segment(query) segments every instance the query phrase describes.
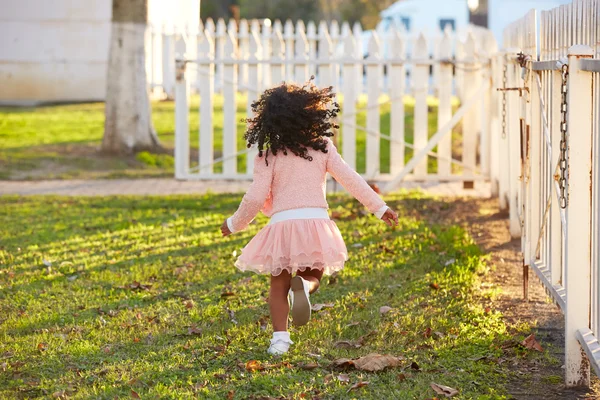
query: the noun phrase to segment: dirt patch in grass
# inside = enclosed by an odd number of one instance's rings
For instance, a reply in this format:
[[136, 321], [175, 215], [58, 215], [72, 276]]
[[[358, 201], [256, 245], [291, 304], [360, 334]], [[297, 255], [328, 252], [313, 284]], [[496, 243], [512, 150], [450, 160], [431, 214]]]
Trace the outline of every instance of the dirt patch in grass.
[[448, 198], [441, 201], [424, 200], [421, 206], [410, 207], [427, 220], [438, 223], [450, 223], [463, 226], [472, 236], [484, 252], [489, 254], [492, 273], [486, 275], [482, 284], [483, 289], [497, 288], [501, 291], [492, 299], [482, 298], [486, 306], [503, 314], [503, 319], [509, 327], [515, 327], [524, 322], [530, 323], [533, 327], [533, 333], [547, 353], [542, 359], [533, 359], [529, 357], [516, 357], [509, 345], [505, 360], [516, 373], [507, 386], [510, 394], [516, 399], [543, 399], [547, 400], [580, 399], [600, 399], [600, 380], [592, 374], [591, 388], [567, 388], [564, 384], [564, 318], [559, 308], [549, 299], [534, 272], [529, 271], [529, 301], [523, 299], [523, 278], [522, 259], [520, 253], [520, 239], [511, 239], [508, 228], [508, 214], [499, 210], [497, 199], [484, 199]]

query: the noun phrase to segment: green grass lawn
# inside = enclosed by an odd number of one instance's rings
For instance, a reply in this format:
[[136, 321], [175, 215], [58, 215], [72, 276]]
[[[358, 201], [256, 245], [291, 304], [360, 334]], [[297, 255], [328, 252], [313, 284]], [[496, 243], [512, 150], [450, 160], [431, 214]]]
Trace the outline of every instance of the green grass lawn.
[[[37, 107], [32, 109], [22, 108], [0, 108], [0, 179], [96, 178], [173, 176], [173, 157], [167, 154], [155, 155], [144, 153], [133, 156], [114, 157], [97, 154], [103, 134], [104, 112], [104, 103], [81, 104]], [[163, 145], [172, 151], [174, 140], [174, 102], [153, 102], [153, 122]], [[192, 97], [190, 108], [190, 141], [192, 149], [192, 166], [197, 165], [199, 106], [199, 97]], [[215, 96], [214, 126], [215, 158], [222, 155], [223, 96]], [[247, 98], [241, 94], [237, 99], [238, 150], [243, 150], [245, 146], [243, 135], [246, 126], [241, 120], [246, 117]], [[365, 172], [365, 153], [366, 133], [357, 129], [357, 168], [359, 172]], [[406, 140], [412, 144], [414, 99], [406, 97]], [[382, 104], [380, 121], [382, 134], [390, 134], [390, 105]], [[389, 172], [389, 141], [381, 139], [381, 172]], [[437, 106], [434, 99], [430, 99], [429, 133], [434, 134], [437, 126]], [[241, 155], [238, 159], [238, 171], [245, 171], [246, 157]], [[357, 124], [365, 126], [366, 112], [362, 110], [357, 117]], [[435, 160], [430, 157], [429, 164], [431, 172], [435, 170]], [[366, 98], [361, 98], [359, 108], [366, 108]], [[220, 172], [223, 165], [217, 164], [214, 171]], [[407, 149], [405, 156], [410, 158], [412, 151]]]
[[[236, 209], [240, 195], [207, 195], [199, 197], [118, 197], [106, 198], [0, 197], [0, 398], [168, 398], [237, 399], [256, 398], [315, 399], [421, 399], [437, 397], [430, 384], [435, 383], [459, 389], [456, 399], [503, 399], [511, 364], [498, 361], [512, 351], [514, 357], [544, 357], [505, 347], [507, 342], [523, 339], [527, 326], [518, 331], [506, 326], [499, 313], [486, 309], [480, 299], [495, 292], [480, 292], [478, 282], [490, 269], [474, 241], [459, 226], [436, 226], [414, 212], [451, 207], [444, 202], [407, 193], [390, 196], [385, 200], [400, 211], [400, 226], [393, 230], [362, 212], [358, 203], [342, 195], [329, 198], [352, 258], [336, 279], [325, 278], [321, 290], [313, 296], [313, 302], [331, 305], [315, 313], [308, 326], [290, 330], [295, 343], [290, 353], [277, 360], [265, 353], [271, 333], [266, 298], [268, 292], [267, 277], [238, 272], [233, 266], [234, 256], [266, 221], [263, 216], [247, 231], [223, 240], [217, 226]], [[372, 352], [402, 357], [399, 366], [379, 373], [335, 368], [335, 359], [361, 357]], [[339, 341], [358, 341], [362, 337], [362, 347], [340, 347]], [[370, 382], [364, 387], [350, 390], [357, 382]], [[390, 312], [380, 314], [381, 306], [391, 306]]]

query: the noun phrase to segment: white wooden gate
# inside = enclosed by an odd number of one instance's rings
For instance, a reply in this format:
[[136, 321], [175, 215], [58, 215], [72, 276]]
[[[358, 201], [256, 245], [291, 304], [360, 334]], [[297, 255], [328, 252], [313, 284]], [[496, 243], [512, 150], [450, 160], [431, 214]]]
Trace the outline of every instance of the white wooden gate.
[[597, 339], [600, 332], [600, 255], [599, 248], [600, 184], [599, 180], [600, 166], [600, 0], [580, 0], [540, 14], [539, 21], [534, 10], [505, 29], [504, 43], [506, 54], [501, 57], [507, 72], [507, 88], [518, 89], [504, 92], [506, 100], [505, 115], [509, 170], [508, 181], [501, 192], [507, 193], [511, 210], [511, 232], [521, 236], [524, 265], [524, 294], [527, 295], [528, 266], [534, 270], [549, 294], [565, 314], [565, 378], [568, 386], [589, 384], [589, 361], [600, 376], [600, 346]]
[[[389, 181], [384, 190], [392, 190], [402, 179], [450, 181], [455, 180], [471, 182], [488, 178], [499, 170], [491, 158], [492, 136], [498, 136], [498, 107], [493, 107], [492, 57], [498, 49], [491, 32], [473, 27], [457, 34], [447, 30], [429, 38], [423, 34], [411, 35], [396, 29], [380, 39], [375, 33], [363, 47], [360, 25], [339, 24], [310, 24], [275, 21], [273, 25], [243, 20], [238, 24], [207, 20], [200, 35], [192, 37], [197, 46], [191, 50], [189, 38], [179, 37], [174, 45], [177, 59], [176, 90], [176, 178], [181, 179], [251, 179], [254, 149], [246, 149], [241, 139], [242, 130], [236, 111], [240, 102], [245, 102], [246, 116], [251, 112], [250, 104], [264, 89], [284, 81], [305, 82], [314, 74], [319, 86], [334, 86], [342, 104], [340, 141], [342, 154], [348, 164], [356, 169], [359, 157], [365, 158], [363, 174], [367, 179]], [[191, 92], [198, 92], [200, 99], [198, 134], [198, 143], [190, 142], [189, 101]], [[414, 127], [410, 132], [405, 125], [405, 102], [410, 98], [414, 99]], [[438, 102], [436, 133], [428, 131], [429, 105], [432, 99]], [[215, 129], [215, 102], [223, 100], [223, 117], [222, 134]], [[381, 133], [381, 112], [383, 107], [390, 107], [389, 132]], [[382, 142], [389, 142], [389, 166], [382, 166]], [[462, 120], [462, 135], [455, 134], [453, 151], [452, 132]], [[461, 99], [460, 106], [453, 116], [453, 99]], [[198, 147], [198, 157], [190, 157], [190, 148]], [[246, 157], [246, 168], [241, 168], [240, 157]], [[217, 140], [222, 140], [222, 146], [216, 146]]]

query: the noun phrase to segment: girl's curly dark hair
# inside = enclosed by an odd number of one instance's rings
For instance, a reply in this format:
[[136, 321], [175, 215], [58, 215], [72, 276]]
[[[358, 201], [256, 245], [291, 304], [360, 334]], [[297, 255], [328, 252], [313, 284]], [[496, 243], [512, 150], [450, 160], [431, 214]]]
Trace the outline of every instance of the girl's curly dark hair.
[[340, 110], [335, 98], [335, 94], [332, 87], [318, 89], [312, 82], [313, 78], [303, 86], [285, 83], [265, 91], [258, 100], [252, 103], [252, 109], [255, 114], [254, 118], [245, 119], [249, 126], [243, 138], [248, 142], [248, 148], [257, 143], [260, 158], [265, 150], [265, 161], [268, 165], [267, 158], [270, 150], [274, 155], [281, 151], [286, 156], [289, 150], [295, 155], [312, 162], [312, 157], [308, 155], [308, 148], [321, 151], [327, 154], [327, 142], [325, 138], [333, 136], [332, 129], [338, 129], [338, 125], [332, 122]]

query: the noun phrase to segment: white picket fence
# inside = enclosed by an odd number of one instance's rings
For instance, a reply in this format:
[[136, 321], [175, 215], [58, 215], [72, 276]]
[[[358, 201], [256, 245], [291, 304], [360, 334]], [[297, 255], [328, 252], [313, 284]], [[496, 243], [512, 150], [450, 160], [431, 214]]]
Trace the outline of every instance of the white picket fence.
[[[395, 29], [380, 38], [375, 33], [365, 47], [362, 46], [360, 25], [320, 23], [286, 22], [265, 23], [241, 21], [239, 27], [231, 20], [227, 25], [222, 19], [215, 24], [208, 19], [199, 35], [180, 36], [174, 45], [178, 71], [175, 86], [176, 112], [176, 178], [181, 179], [251, 179], [255, 149], [245, 149], [238, 139], [236, 111], [240, 91], [247, 94], [246, 115], [250, 117], [250, 104], [265, 89], [284, 81], [304, 83], [314, 74], [319, 86], [333, 86], [342, 101], [342, 112], [339, 118], [342, 127], [340, 135], [342, 156], [350, 166], [356, 167], [360, 141], [366, 136], [365, 167], [363, 174], [368, 179], [389, 181], [387, 191], [403, 179], [471, 181], [489, 179], [491, 172], [491, 138], [493, 129], [498, 126], [498, 108], [491, 106], [493, 102], [491, 57], [498, 50], [491, 32], [473, 27], [456, 35], [449, 31], [427, 36], [422, 33], [414, 35]], [[198, 157], [190, 160], [189, 97], [194, 90], [200, 95], [198, 139]], [[222, 148], [216, 148], [215, 122], [214, 117], [215, 97], [219, 92], [223, 99]], [[413, 139], [409, 141], [405, 126], [405, 96], [412, 96], [415, 102]], [[437, 133], [428, 132], [428, 96], [435, 96], [439, 102]], [[382, 172], [380, 148], [381, 141], [388, 141], [390, 149], [389, 171]], [[390, 131], [382, 134], [380, 123], [382, 106], [390, 104]], [[462, 119], [462, 144], [457, 152], [452, 150], [452, 131]], [[453, 116], [452, 104], [453, 94], [461, 98], [461, 106]], [[241, 172], [238, 167], [238, 156], [246, 154], [246, 169]], [[427, 167], [428, 157], [438, 158], [436, 170]], [[363, 111], [366, 115], [366, 123], [359, 125], [357, 117]], [[405, 156], [407, 147], [412, 149], [414, 157], [408, 161]]]
[[534, 10], [508, 27], [504, 34], [505, 53], [497, 56], [506, 71], [506, 88], [522, 88], [504, 92], [506, 134], [499, 149], [500, 157], [507, 160], [507, 173], [500, 178], [500, 199], [509, 203], [511, 232], [516, 236], [521, 235], [524, 264], [524, 294], [527, 295], [527, 268], [531, 267], [565, 316], [565, 379], [568, 386], [589, 384], [590, 372], [588, 360], [600, 377], [600, 345], [597, 339], [600, 332], [600, 196], [600, 0], [580, 0], [539, 14]]

